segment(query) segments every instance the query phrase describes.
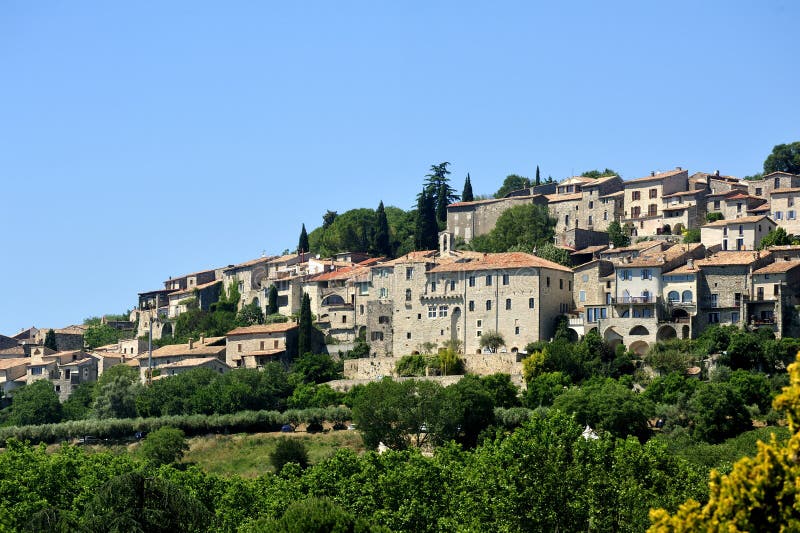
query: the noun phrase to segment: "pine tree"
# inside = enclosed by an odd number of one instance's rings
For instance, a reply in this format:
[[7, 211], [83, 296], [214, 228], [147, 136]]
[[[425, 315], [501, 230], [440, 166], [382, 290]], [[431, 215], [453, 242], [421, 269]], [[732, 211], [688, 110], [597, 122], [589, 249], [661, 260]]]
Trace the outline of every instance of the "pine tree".
[[44, 346], [53, 350], [56, 351], [58, 350], [57, 345], [55, 333], [53, 329], [49, 329], [46, 333], [44, 341]]
[[278, 313], [278, 302], [277, 304], [278, 294], [277, 287], [273, 284], [269, 286], [268, 295], [268, 303], [266, 313], [268, 315], [273, 315]]
[[308, 294], [304, 292], [302, 300], [299, 318], [298, 341], [298, 357], [308, 353], [313, 352], [314, 325], [313, 327], [310, 299]]
[[302, 226], [301, 233], [299, 239], [298, 247], [297, 252], [301, 254], [309, 251], [309, 245], [308, 236], [304, 223]]
[[461, 197], [461, 201], [465, 202], [469, 202], [474, 201], [474, 198], [469, 172], [466, 177], [464, 186], [463, 191]]
[[437, 248], [438, 232], [438, 226], [436, 218], [435, 201], [425, 188], [418, 196], [416, 225], [415, 228], [415, 243], [418, 250], [428, 250]]
[[432, 165], [430, 173], [426, 175], [426, 183], [425, 187], [427, 194], [431, 197], [437, 221], [442, 225], [446, 225], [446, 206], [458, 200], [459, 198], [454, 189], [449, 185], [449, 179], [447, 176], [450, 172], [447, 168], [450, 162], [444, 162], [437, 165]]
[[376, 211], [376, 228], [373, 237], [373, 241], [372, 245], [374, 254], [387, 257], [391, 256], [391, 245], [388, 221], [386, 215], [383, 202], [381, 201]]
[[447, 185], [443, 183], [440, 186], [436, 199], [436, 217], [438, 229], [441, 230], [446, 228], [447, 214], [447, 207], [449, 204], [447, 192]]
[[535, 181], [535, 186], [537, 186], [541, 184], [540, 171], [538, 164], [536, 168]]

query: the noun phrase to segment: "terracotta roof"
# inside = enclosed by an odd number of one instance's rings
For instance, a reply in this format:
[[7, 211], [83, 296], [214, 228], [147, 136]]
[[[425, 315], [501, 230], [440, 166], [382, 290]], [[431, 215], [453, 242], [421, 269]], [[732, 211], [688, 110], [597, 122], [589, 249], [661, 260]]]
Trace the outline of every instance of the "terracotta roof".
[[465, 202], [456, 202], [448, 205], [447, 208], [456, 207], [463, 207], [477, 205], [487, 204], [499, 202], [505, 200], [505, 198], [493, 199], [478, 200]]
[[771, 194], [795, 193], [800, 192], [800, 188], [794, 187], [796, 188], [786, 188], [772, 189]]
[[753, 274], [763, 274], [784, 273], [789, 271], [795, 268], [800, 267], [800, 261], [776, 261], [759, 269], [754, 271]]
[[66, 334], [78, 334], [83, 335], [87, 328], [87, 326], [81, 325], [72, 325], [64, 328], [54, 330], [55, 333]]
[[570, 254], [572, 255], [576, 255], [593, 253], [602, 251], [608, 249], [608, 245], [597, 245], [595, 246], [591, 246], [581, 249], [575, 251]]
[[22, 358], [8, 358], [0, 359], [0, 370], [6, 370], [14, 367], [26, 365], [30, 362], [30, 358], [24, 357]]
[[575, 182], [575, 181], [583, 183], [587, 183], [590, 182], [595, 181], [595, 178], [592, 178], [584, 176], [573, 176], [566, 178], [557, 184], [559, 185], [570, 182]]
[[767, 178], [774, 175], [791, 176], [800, 176], [800, 175], [795, 175], [787, 172], [781, 171], [775, 171], [765, 175], [762, 177], [762, 181]]
[[369, 268], [365, 266], [352, 266], [311, 276], [307, 281], [314, 282], [325, 281], [342, 280], [346, 280], [357, 276], [368, 271]]
[[17, 347], [12, 347], [0, 350], [0, 355], [25, 355], [25, 351], [23, 346], [15, 346]]
[[570, 268], [538, 257], [530, 254], [519, 252], [510, 252], [508, 253], [501, 253], [483, 254], [483, 257], [464, 261], [455, 261], [448, 264], [438, 265], [428, 271], [433, 273], [486, 270], [534, 267], [573, 272]]
[[720, 197], [731, 196], [739, 193], [742, 192], [736, 189], [731, 189], [731, 190], [710, 194], [706, 195], [708, 199], [718, 197]]
[[638, 183], [657, 180], [661, 179], [682, 173], [688, 171], [681, 169], [676, 169], [674, 170], [658, 173], [652, 176], [648, 176], [631, 180], [627, 180], [624, 184], [634, 183]]
[[240, 327], [228, 332], [228, 336], [255, 334], [262, 334], [286, 332], [299, 327], [298, 323], [292, 322], [285, 322], [283, 323], [278, 323]]
[[186, 288], [187, 289], [180, 290], [173, 292], [169, 295], [170, 297], [182, 295], [191, 293], [195, 290], [199, 290], [218, 284], [222, 283], [222, 280], [215, 280], [210, 282]]
[[800, 251], [800, 245], [774, 245], [776, 246], [772, 246], [768, 247], [768, 250], [773, 251]]
[[696, 260], [695, 263], [698, 267], [705, 267], [731, 265], [748, 265], [758, 260], [767, 258], [771, 252], [762, 250], [758, 252], [752, 251], [720, 251], [708, 258]]
[[398, 264], [402, 264], [410, 262], [422, 262], [433, 257], [436, 253], [435, 249], [425, 251], [412, 251], [402, 256], [386, 262], [378, 266], [393, 266]]
[[615, 197], [624, 196], [624, 190], [619, 190], [621, 191], [616, 191], [616, 192], [605, 195], [600, 196], [600, 198], [606, 198]]
[[703, 245], [700, 243], [694, 243], [690, 244], [676, 244], [662, 251], [648, 251], [631, 260], [630, 262], [617, 265], [621, 268], [628, 267], [660, 267], [671, 261], [678, 259], [682, 256], [689, 255]]
[[631, 251], [640, 251], [646, 249], [657, 247], [660, 247], [662, 243], [659, 241], [642, 241], [633, 243], [625, 247], [614, 248], [610, 248], [604, 251], [606, 253], [623, 253]]
[[96, 360], [91, 357], [84, 357], [84, 358], [62, 364], [61, 366], [80, 366], [94, 361]]
[[175, 276], [167, 280], [165, 280], [165, 284], [166, 283], [184, 278], [186, 278], [192, 276], [196, 276], [200, 274], [203, 274], [216, 271], [213, 268], [211, 269], [193, 272], [191, 273], [178, 276]]
[[691, 274], [699, 272], [699, 267], [695, 265], [690, 268], [687, 263], [674, 269], [664, 272], [663, 275], [687, 274]]
[[726, 198], [726, 200], [753, 199], [763, 200], [763, 198], [758, 197], [747, 194], [740, 191], [736, 191], [736, 193]]
[[708, 223], [701, 227], [721, 227], [731, 225], [753, 223], [759, 222], [764, 219], [768, 219], [772, 222], [766, 215], [758, 215], [754, 216], [743, 217], [734, 219], [723, 219], [713, 222]]
[[190, 358], [175, 362], [166, 364], [159, 366], [159, 369], [182, 368], [187, 368], [196, 367], [207, 363], [212, 361], [216, 361], [222, 364], [227, 366], [226, 363], [215, 357], [205, 357], [201, 358]]
[[557, 194], [545, 195], [549, 203], [556, 203], [564, 201], [568, 201], [579, 200], [582, 198], [582, 193], [578, 192], [579, 193], [561, 194]]
[[377, 257], [373, 258], [370, 258], [356, 264], [359, 266], [372, 266], [381, 262], [385, 260], [387, 258], [383, 257]]
[[584, 183], [583, 188], [588, 188], [596, 186], [604, 183], [610, 180], [620, 178], [616, 175], [611, 176], [606, 176], [595, 179], [591, 179], [591, 180]]
[[749, 209], [748, 208], [748, 212], [768, 212], [772, 209], [769, 203], [765, 202], [765, 203], [753, 208]]
[[256, 265], [263, 262], [264, 263], [270, 262], [277, 259], [275, 256], [269, 256], [265, 257], [261, 257], [238, 264], [226, 266], [223, 270], [225, 271], [236, 270], [247, 267]]
[[699, 193], [704, 193], [705, 191], [701, 189], [695, 189], [697, 190], [683, 191], [674, 193], [667, 195], [663, 195], [662, 198], [668, 198], [684, 196], [693, 196]]
[[[188, 344], [183, 344], [167, 345], [157, 349], [153, 350], [152, 354], [154, 358], [168, 357], [188, 355], [205, 355], [209, 356], [213, 355], [217, 355], [225, 351], [225, 346], [211, 346], [210, 343], [201, 344], [198, 342], [194, 342], [191, 351]], [[144, 352], [134, 357], [138, 360], [145, 360], [149, 357], [147, 352]]]

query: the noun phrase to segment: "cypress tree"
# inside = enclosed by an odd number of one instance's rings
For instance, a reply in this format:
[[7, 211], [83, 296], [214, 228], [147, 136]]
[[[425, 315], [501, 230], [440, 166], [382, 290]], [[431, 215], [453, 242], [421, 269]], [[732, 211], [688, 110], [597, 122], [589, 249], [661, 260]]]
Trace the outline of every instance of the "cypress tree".
[[449, 204], [447, 191], [448, 187], [444, 182], [440, 186], [436, 199], [436, 211], [437, 229], [443, 229], [446, 227], [447, 215], [447, 205]]
[[273, 283], [269, 288], [268, 295], [267, 315], [272, 315], [278, 313], [278, 302], [277, 304], [278, 292], [276, 287]]
[[381, 200], [376, 211], [376, 228], [373, 237], [373, 250], [375, 254], [387, 257], [391, 256], [391, 245], [388, 221], [386, 215], [383, 202]]
[[58, 351], [55, 333], [53, 329], [49, 329], [46, 333], [44, 341], [44, 346], [53, 350]]
[[314, 326], [313, 326], [310, 302], [310, 298], [308, 294], [304, 292], [302, 300], [299, 318], [298, 341], [298, 357], [313, 351], [313, 333]]
[[539, 167], [537, 164], [536, 170], [535, 181], [535, 185], [537, 186], [541, 184], [540, 171]]
[[435, 249], [437, 245], [438, 233], [438, 226], [436, 218], [436, 211], [433, 197], [424, 189], [418, 196], [416, 225], [415, 228], [415, 243], [418, 250], [424, 250]]
[[304, 223], [302, 227], [298, 245], [298, 253], [303, 253], [309, 251], [309, 245], [308, 236]]
[[464, 186], [463, 191], [461, 197], [461, 201], [470, 202], [474, 200], [474, 198], [469, 172], [466, 177]]

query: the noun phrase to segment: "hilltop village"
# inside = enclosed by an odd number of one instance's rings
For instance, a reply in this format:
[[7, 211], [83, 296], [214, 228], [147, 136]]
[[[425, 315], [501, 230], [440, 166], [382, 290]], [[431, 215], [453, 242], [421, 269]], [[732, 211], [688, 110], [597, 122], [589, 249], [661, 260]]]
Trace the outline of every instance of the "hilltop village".
[[[593, 330], [612, 346], [621, 345], [641, 356], [657, 341], [695, 338], [710, 324], [770, 329], [776, 337], [800, 335], [797, 307], [800, 290], [800, 245], [761, 246], [763, 239], [781, 229], [788, 235], [800, 230], [795, 202], [800, 200], [800, 176], [776, 171], [753, 181], [714, 173], [690, 173], [681, 167], [628, 181], [615, 176], [575, 177], [511, 191], [504, 197], [447, 204], [446, 229], [438, 233], [438, 250], [413, 251], [392, 259], [353, 252], [324, 257], [302, 250], [277, 257], [271, 256], [169, 278], [161, 288], [138, 293], [138, 304], [126, 320], [102, 320], [111, 327], [130, 331], [129, 339], [87, 350], [84, 341], [85, 324], [56, 329], [32, 328], [0, 339], [0, 386], [8, 398], [18, 386], [49, 378], [62, 401], [80, 383], [93, 381], [108, 367], [121, 363], [139, 369], [142, 380], [158, 379], [203, 366], [221, 374], [233, 368], [259, 368], [272, 361], [290, 362], [298, 353], [298, 316], [306, 294], [314, 321], [329, 354], [340, 355], [361, 345], [360, 354], [344, 362], [344, 378], [359, 380], [395, 374], [398, 357], [450, 348], [459, 354], [465, 371], [482, 375], [500, 372], [521, 376], [526, 345], [552, 339], [560, 326], [578, 338]], [[555, 246], [568, 252], [569, 266], [523, 252], [487, 253], [468, 250], [471, 241], [492, 231], [503, 212], [518, 205], [543, 206], [555, 222]], [[238, 309], [248, 307], [273, 320], [232, 329], [222, 336], [198, 336], [183, 343], [168, 344], [178, 318], [191, 309], [210, 310], [233, 291]], [[613, 223], [624, 230], [626, 241], [615, 246], [607, 233]], [[150, 335], [156, 345], [148, 351]]]

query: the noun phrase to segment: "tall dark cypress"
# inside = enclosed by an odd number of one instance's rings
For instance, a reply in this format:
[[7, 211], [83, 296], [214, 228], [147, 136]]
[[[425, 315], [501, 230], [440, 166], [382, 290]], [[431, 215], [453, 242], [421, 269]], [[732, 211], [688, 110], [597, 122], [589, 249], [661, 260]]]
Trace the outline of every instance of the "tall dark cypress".
[[376, 211], [376, 228], [373, 237], [373, 250], [375, 254], [387, 257], [392, 255], [389, 226], [385, 211], [383, 202], [381, 200]]
[[541, 184], [540, 173], [539, 167], [537, 164], [536, 170], [535, 181], [535, 185], [537, 186]]
[[464, 186], [463, 191], [461, 197], [461, 201], [466, 202], [470, 202], [474, 200], [474, 198], [469, 172], [466, 177]]
[[304, 224], [303, 223], [299, 239], [298, 248], [297, 253], [304, 253], [309, 251], [309, 244], [308, 235]]
[[436, 210], [434, 197], [428, 193], [426, 189], [425, 189], [418, 195], [417, 210], [417, 215], [415, 231], [415, 242], [417, 250], [428, 250], [437, 248], [438, 234], [438, 224], [436, 218]]
[[314, 337], [310, 299], [308, 294], [304, 292], [301, 305], [298, 326], [298, 348], [297, 355], [301, 356], [306, 354], [312, 352], [313, 348], [313, 335]]
[[442, 183], [437, 194], [435, 206], [437, 225], [439, 229], [443, 229], [446, 227], [447, 217], [447, 207], [449, 204], [447, 192], [448, 188], [447, 184]]

